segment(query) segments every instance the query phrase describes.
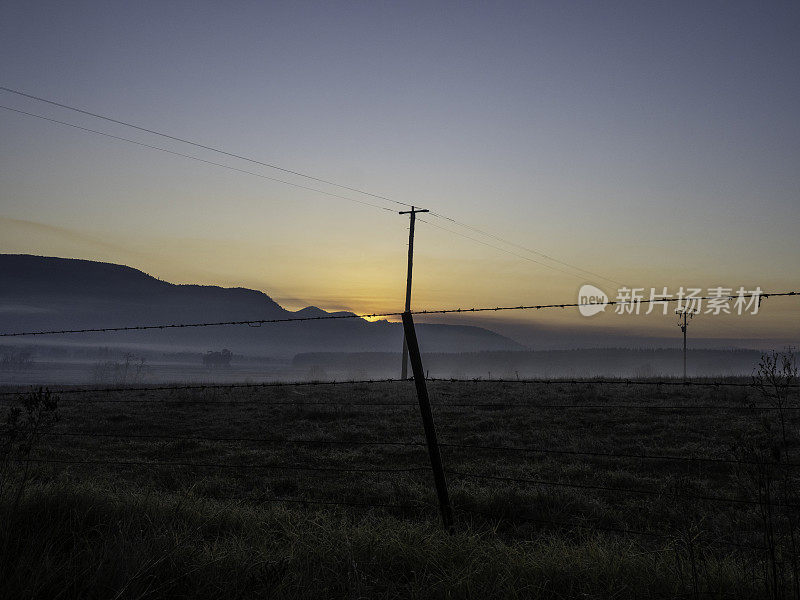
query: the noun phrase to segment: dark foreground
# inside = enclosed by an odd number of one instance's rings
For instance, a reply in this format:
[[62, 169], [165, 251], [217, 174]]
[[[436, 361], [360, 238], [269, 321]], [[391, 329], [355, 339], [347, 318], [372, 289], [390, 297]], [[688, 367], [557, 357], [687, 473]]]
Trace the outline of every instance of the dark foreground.
[[791, 598], [796, 592], [796, 475], [797, 393], [791, 390], [776, 400], [753, 388], [581, 384], [429, 383], [456, 522], [452, 535], [442, 531], [412, 383], [193, 390], [153, 390], [41, 396], [2, 396], [2, 415], [25, 400], [15, 425], [4, 428], [0, 502], [0, 594], [5, 598], [665, 598]]

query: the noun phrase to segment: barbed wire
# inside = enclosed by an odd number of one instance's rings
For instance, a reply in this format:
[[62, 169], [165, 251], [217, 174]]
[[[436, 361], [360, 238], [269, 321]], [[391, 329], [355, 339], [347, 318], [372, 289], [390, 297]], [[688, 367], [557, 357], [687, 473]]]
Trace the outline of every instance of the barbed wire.
[[606, 531], [631, 535], [637, 535], [651, 537], [665, 538], [669, 536], [663, 533], [651, 532], [626, 528], [590, 524], [586, 524], [578, 522], [567, 522], [516, 515], [510, 517], [506, 516], [502, 516], [468, 507], [461, 505], [454, 505], [453, 510], [459, 512], [480, 516], [486, 518], [500, 521], [504, 520], [513, 521], [525, 521], [557, 526], [572, 529], [582, 529], [594, 531]]
[[[586, 484], [552, 481], [548, 480], [494, 475], [482, 473], [470, 473], [445, 469], [445, 473], [459, 477], [495, 481], [501, 481], [513, 483], [522, 483], [552, 487], [561, 487], [575, 489], [583, 489], [612, 492], [629, 495], [643, 495], [675, 499], [709, 501], [735, 505], [739, 504], [755, 506], [762, 506], [759, 501], [720, 496], [714, 496], [672, 493], [664, 491], [635, 488], [625, 488], [595, 484]], [[772, 506], [782, 506], [797, 509], [800, 505], [776, 502], [772, 502]]]
[[[688, 387], [733, 387], [756, 388], [762, 387], [760, 383], [752, 382], [710, 381], [684, 380], [680, 379], [658, 380], [624, 379], [551, 379], [541, 378], [537, 379], [519, 378], [512, 379], [506, 378], [484, 378], [479, 377], [470, 379], [446, 378], [425, 378], [429, 382], [491, 383], [533, 384], [554, 385], [622, 385], [627, 386], [640, 385]], [[800, 384], [785, 383], [781, 387], [790, 388], [800, 388]]]
[[[498, 521], [517, 521], [532, 522], [571, 529], [582, 529], [592, 531], [604, 531], [623, 534], [665, 539], [676, 540], [676, 533], [646, 531], [627, 528], [577, 522], [566, 522], [519, 515], [508, 516], [495, 514], [463, 506], [455, 505], [452, 510]], [[741, 548], [750, 550], [765, 551], [767, 547], [716, 540], [704, 543], [703, 546], [716, 546]]]
[[[401, 317], [404, 312], [390, 312], [386, 313], [357, 314], [349, 313], [309, 317], [296, 317], [265, 319], [186, 323], [171, 323], [148, 325], [67, 329], [0, 333], [0, 337], [8, 337], [105, 332], [112, 332], [146, 330], [161, 330], [166, 329], [242, 325], [257, 326], [276, 323], [350, 319], [366, 319], [386, 317]], [[560, 303], [550, 304], [443, 309], [408, 311], [414, 315], [425, 315], [491, 312], [515, 310], [533, 310], [590, 306], [597, 307], [597, 303]], [[624, 305], [636, 305], [640, 304], [711, 300], [732, 300], [748, 298], [757, 298], [761, 300], [771, 297], [796, 296], [800, 295], [797, 291], [750, 294], [694, 297], [690, 298], [680, 297], [673, 297], [654, 299], [608, 301], [605, 306]]]
[[495, 451], [511, 453], [568, 455], [618, 459], [630, 459], [654, 461], [673, 461], [685, 463], [705, 462], [703, 463], [745, 465], [772, 466], [796, 468], [800, 467], [800, 463], [762, 462], [714, 457], [699, 455], [656, 455], [644, 453], [625, 453], [543, 448], [533, 448], [513, 446], [479, 445], [469, 444], [457, 444], [441, 442], [437, 445], [441, 447], [466, 450]]
[[294, 464], [288, 465], [261, 463], [252, 463], [238, 464], [211, 462], [171, 461], [104, 460], [98, 459], [84, 459], [24, 458], [19, 462], [42, 464], [102, 465], [158, 467], [177, 467], [227, 469], [297, 471], [309, 471], [327, 473], [401, 473], [428, 472], [430, 467], [403, 467], [399, 468], [377, 467], [362, 468], [350, 467], [320, 467]]
[[363, 319], [383, 317], [402, 316], [402, 313], [367, 314], [360, 314], [346, 313], [321, 316], [246, 320], [237, 320], [210, 322], [180, 323], [171, 323], [146, 325], [89, 328], [54, 330], [18, 332], [0, 333], [0, 337], [32, 336], [43, 335], [70, 334], [100, 332], [110, 332], [188, 328], [241, 325], [258, 326], [265, 324], [350, 319], [359, 318]]
[[[406, 381], [405, 379], [387, 379], [349, 380], [277, 382], [235, 383], [215, 384], [202, 383], [194, 384], [178, 384], [139, 386], [123, 386], [88, 388], [65, 388], [49, 390], [53, 393], [68, 395], [75, 394], [98, 393], [138, 392], [161, 391], [200, 391], [211, 390], [286, 387], [354, 385], [392, 383]], [[22, 393], [28, 393], [44, 386], [31, 386], [25, 391], [8, 391], [0, 392], [0, 396], [16, 395]], [[121, 400], [122, 401], [147, 401], [140, 399]], [[231, 401], [219, 401], [228, 405]], [[208, 400], [203, 403], [214, 403]]]
[[250, 437], [207, 436], [164, 434], [144, 434], [110, 433], [71, 431], [43, 431], [41, 435], [49, 436], [113, 438], [126, 439], [160, 439], [174, 441], [197, 441], [230, 442], [261, 443], [283, 445], [330, 445], [353, 446], [396, 446], [425, 447], [427, 443], [420, 441], [400, 441], [346, 440], [293, 439]]
[[[639, 304], [682, 302], [709, 300], [732, 300], [748, 298], [766, 299], [770, 297], [797, 296], [800, 292], [796, 291], [788, 291], [786, 292], [769, 292], [716, 296], [688, 297], [671, 297], [654, 299], [621, 300], [609, 301], [604, 304], [610, 306], [620, 305], [627, 306], [635, 306]], [[431, 310], [409, 311], [413, 314], [423, 315], [428, 314], [441, 314], [520, 310], [581, 307], [583, 306], [596, 307], [598, 303], [554, 303], [552, 304], [505, 306], [462, 309], [463, 308]]]
[[[236, 436], [152, 434], [108, 433], [85, 431], [42, 431], [40, 435], [58, 437], [71, 437], [134, 440], [152, 440], [243, 443], [257, 443], [281, 445], [342, 446], [392, 446], [422, 448], [428, 446], [424, 441], [350, 440], [295, 439]], [[761, 462], [696, 455], [656, 455], [644, 453], [623, 453], [544, 448], [453, 443], [439, 442], [439, 447], [457, 450], [484, 451], [496, 451], [508, 453], [565, 455], [615, 459], [633, 459], [647, 461], [672, 461], [684, 463], [696, 463], [700, 462], [716, 464], [753, 465], [798, 468], [800, 463]]]
[[[793, 411], [800, 410], [800, 406], [763, 406], [751, 405], [745, 406], [723, 405], [653, 405], [631, 404], [538, 404], [521, 402], [515, 403], [499, 403], [449, 402], [445, 403], [432, 404], [432, 408], [440, 410], [468, 408], [487, 410], [510, 409], [521, 408], [543, 410], [603, 410], [655, 410], [678, 411]], [[197, 400], [189, 401], [181, 399], [103, 398], [81, 399], [80, 404], [106, 403], [111, 404], [167, 404], [172, 403], [184, 405], [225, 405], [230, 406], [255, 404], [266, 407], [292, 406], [293, 407], [316, 406], [371, 408], [401, 408], [418, 407], [418, 402], [362, 402], [340, 401], [267, 401], [252, 398], [237, 400]]]
[[240, 497], [227, 497], [226, 500], [235, 500], [246, 501], [257, 504], [264, 503], [292, 503], [304, 505], [309, 504], [332, 506], [359, 507], [378, 508], [390, 508], [408, 510], [433, 507], [428, 503], [417, 500], [415, 504], [401, 504], [384, 502], [377, 500], [369, 500], [361, 502], [340, 501], [320, 499], [292, 498], [274, 497], [258, 497], [242, 496]]
[[[261, 470], [294, 471], [325, 473], [354, 473], [387, 474], [429, 472], [430, 467], [370, 467], [366, 468], [354, 467], [322, 467], [293, 464], [289, 465], [258, 463], [233, 464], [229, 463], [181, 461], [154, 461], [90, 459], [23, 458], [19, 462], [40, 464], [85, 465], [107, 465], [170, 468], [174, 467], [243, 470]], [[483, 480], [530, 484], [573, 489], [583, 489], [612, 492], [627, 495], [643, 495], [675, 499], [708, 501], [736, 505], [761, 506], [759, 501], [731, 497], [673, 493], [664, 491], [633, 488], [553, 481], [548, 480], [473, 473], [446, 469], [445, 473], [456, 477]], [[797, 509], [800, 505], [786, 503], [772, 502], [772, 506], [781, 506]]]
[[[432, 408], [438, 410], [470, 408], [484, 410], [518, 409], [557, 410], [640, 410], [673, 411], [798, 411], [800, 407], [790, 406], [754, 406], [712, 405], [648, 405], [626, 404], [543, 404], [521, 403], [468, 403], [445, 403], [433, 404]], [[265, 407], [301, 407], [376, 408], [409, 408], [418, 406], [417, 402], [353, 402], [331, 401], [265, 401], [258, 399], [230, 400], [203, 400], [189, 401], [178, 399], [138, 399], [126, 398], [116, 399], [92, 398], [79, 401], [83, 404], [173, 404], [202, 406], [209, 405], [225, 405], [230, 406], [255, 404]]]
[[[427, 467], [396, 469], [375, 468], [365, 469], [308, 467], [293, 465], [233, 465], [225, 463], [205, 463], [185, 462], [88, 460], [68, 460], [27, 458], [23, 462], [46, 464], [110, 464], [126, 466], [140, 466], [216, 468], [246, 469], [261, 468], [284, 470], [304, 470], [324, 472], [393, 473], [427, 471]], [[386, 502], [381, 499], [371, 499], [357, 502], [351, 501], [310, 498], [264, 496], [235, 496], [223, 498], [228, 501], [242, 501], [254, 504], [268, 503], [351, 507], [364, 508], [387, 508], [401, 510], [418, 510], [422, 508], [433, 508], [432, 503], [417, 500], [412, 504], [405, 504]], [[457, 505], [452, 508], [459, 512], [480, 516], [488, 519], [532, 522], [569, 529], [580, 529], [594, 531], [604, 531], [623, 534], [665, 539], [675, 539], [675, 534], [645, 531], [627, 528], [577, 522], [568, 522], [551, 520], [520, 515], [500, 516]], [[760, 550], [765, 548], [755, 546], [726, 542], [711, 542], [703, 545], [718, 545]], [[759, 503], [735, 499], [712, 497], [700, 497], [701, 499], [754, 504]], [[642, 490], [625, 490], [617, 488], [602, 488], [641, 494]], [[699, 498], [694, 496], [672, 496], [676, 497]]]
[[[180, 384], [137, 386], [122, 386], [87, 388], [61, 388], [51, 389], [44, 386], [27, 386], [23, 389], [0, 392], [0, 397], [17, 396], [33, 392], [39, 389], [48, 389], [51, 393], [63, 395], [102, 393], [180, 391], [192, 391], [320, 386], [363, 385], [412, 382], [414, 378], [404, 379], [387, 378], [383, 379], [244, 383], [208, 384]], [[660, 380], [656, 381], [597, 379], [483, 379], [425, 378], [428, 383], [498, 383], [560, 385], [639, 385], [660, 386], [761, 388], [761, 384], [754, 382]], [[595, 405], [579, 404], [552, 404], [548, 405], [525, 403], [448, 403], [435, 406], [472, 407], [521, 407], [544, 408], [647, 408], [684, 409], [771, 410], [778, 408], [770, 406], [695, 405], [675, 406], [602, 404]], [[393, 402], [349, 403], [335, 402], [292, 402], [282, 403], [291, 405], [300, 404], [340, 405], [344, 404], [384, 406], [417, 406], [414, 402], [401, 403]], [[130, 398], [126, 399], [89, 399], [85, 402], [164, 402], [157, 399]], [[257, 399], [235, 400], [194, 400], [195, 403], [210, 404], [225, 404], [263, 401]], [[800, 384], [785, 383], [781, 387], [792, 389], [800, 388]], [[264, 404], [283, 404], [280, 402], [270, 402]], [[793, 408], [783, 406], [784, 410]]]
[[[206, 463], [179, 461], [81, 460], [25, 458], [20, 462], [46, 464], [142, 466], [147, 467], [175, 467], [284, 470], [309, 471], [328, 473], [395, 473], [428, 472], [428, 467], [392, 468], [338, 468], [289, 465]], [[674, 498], [754, 505], [760, 504], [756, 501], [724, 497], [669, 494], [654, 491], [585, 484], [572, 484], [568, 483], [463, 473], [447, 470], [448, 474], [485, 479], [524, 482], [553, 486], [610, 491], [621, 493], [666, 496]], [[259, 497], [241, 496], [239, 497], [226, 497], [225, 500], [237, 500], [257, 503], [264, 502], [329, 505], [340, 506], [392, 508], [403, 509], [417, 509], [426, 504], [409, 505], [372, 501], [356, 502], [301, 498]], [[659, 537], [671, 537], [667, 534], [641, 531], [624, 528], [561, 522], [515, 515], [511, 520], [520, 520], [538, 522], [562, 527], [612, 531], [626, 534]], [[509, 518], [458, 507], [457, 510], [500, 520]], [[773, 504], [794, 508], [799, 506], [786, 504]]]

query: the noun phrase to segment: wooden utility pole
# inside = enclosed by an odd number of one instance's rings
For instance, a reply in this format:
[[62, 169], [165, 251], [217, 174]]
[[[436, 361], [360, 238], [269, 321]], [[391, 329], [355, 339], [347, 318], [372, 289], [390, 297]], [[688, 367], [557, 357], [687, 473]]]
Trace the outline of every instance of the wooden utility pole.
[[426, 380], [411, 312], [407, 311], [401, 315], [410, 358], [427, 445], [433, 474], [436, 493], [438, 498], [443, 525], [448, 532], [453, 532], [453, 519], [446, 481], [439, 448], [427, 389]]
[[689, 320], [694, 316], [695, 312], [684, 308], [676, 310], [676, 314], [678, 314], [678, 326], [680, 327], [683, 334], [683, 378], [684, 382], [687, 381], [687, 327], [688, 329], [687, 314]]
[[[413, 205], [410, 211], [400, 211], [399, 214], [408, 214], [410, 218], [407, 272], [407, 282], [404, 311], [408, 313], [411, 309], [412, 274], [413, 260], [413, 250], [415, 223], [415, 219], [416, 213], [425, 213], [430, 212], [426, 209], [416, 209]], [[407, 338], [404, 329], [404, 334], [402, 356], [401, 379], [407, 379], [408, 373], [408, 349]]]

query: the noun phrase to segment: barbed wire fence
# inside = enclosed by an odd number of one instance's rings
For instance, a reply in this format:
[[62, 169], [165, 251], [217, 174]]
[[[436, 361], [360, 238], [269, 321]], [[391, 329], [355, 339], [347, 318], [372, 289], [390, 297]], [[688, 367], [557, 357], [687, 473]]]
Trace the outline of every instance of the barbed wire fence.
[[[432, 315], [549, 309], [562, 308], [596, 307], [597, 303], [573, 303], [461, 308], [454, 308], [397, 312], [357, 314], [351, 313], [298, 317], [207, 322], [147, 324], [142, 325], [54, 330], [44, 330], [0, 333], [0, 337], [13, 337], [102, 332], [113, 332], [225, 326], [245, 325], [250, 326], [258, 326], [266, 324], [331, 320], [366, 319], [377, 318], [401, 317], [405, 314], [418, 315]], [[617, 300], [605, 302], [605, 306], [634, 306], [638, 304], [674, 303], [685, 303], [689, 301], [718, 300], [755, 299], [759, 302], [770, 297], [788, 297], [800, 295], [799, 291], [748, 293], [735, 295], [661, 298], [657, 299]]]
[[[102, 431], [69, 423], [39, 431], [41, 439], [83, 440], [123, 445], [146, 443], [189, 444], [264, 445], [279, 449], [308, 448], [347, 449], [342, 456], [321, 464], [304, 464], [291, 460], [214, 460], [164, 459], [158, 451], [142, 458], [75, 456], [74, 447], [55, 455], [25, 455], [22, 464], [58, 469], [81, 468], [207, 471], [244, 474], [248, 480], [255, 474], [272, 473], [284, 477], [326, 479], [351, 476], [418, 479], [414, 491], [424, 489], [420, 479], [429, 476], [433, 468], [437, 497], [405, 494], [401, 502], [382, 496], [335, 497], [253, 493], [223, 496], [225, 500], [255, 504], [282, 504], [316, 507], [395, 511], [399, 516], [431, 517], [437, 506], [448, 531], [468, 523], [479, 528], [488, 524], [495, 533], [509, 527], [534, 526], [566, 533], [578, 531], [626, 536], [673, 545], [753, 553], [766, 561], [776, 542], [765, 537], [759, 544], [754, 530], [741, 529], [739, 539], [695, 533], [690, 539], [674, 528], [637, 528], [588, 517], [560, 519], [537, 513], [536, 506], [504, 507], [492, 511], [492, 502], [475, 501], [501, 486], [525, 497], [543, 497], [542, 489], [594, 495], [604, 499], [647, 500], [679, 506], [719, 506], [722, 513], [752, 526], [766, 509], [796, 515], [800, 509], [800, 499], [792, 494], [779, 498], [762, 493], [700, 493], [670, 481], [645, 488], [593, 480], [528, 476], [507, 468], [508, 457], [515, 457], [516, 468], [542, 456], [683, 466], [755, 470], [794, 482], [800, 463], [786, 455], [737, 457], [724, 454], [664, 454], [626, 451], [606, 452], [597, 450], [463, 441], [451, 435], [441, 442], [428, 430], [421, 389], [430, 384], [437, 390], [450, 385], [497, 386], [501, 389], [524, 388], [532, 398], [552, 387], [572, 396], [585, 387], [622, 388], [740, 389], [757, 390], [764, 386], [757, 381], [595, 378], [591, 379], [429, 378], [418, 368], [411, 379], [362, 379], [358, 380], [95, 386], [58, 386], [48, 390], [73, 416], [91, 406], [160, 406], [164, 411], [196, 409], [215, 411], [233, 407], [300, 411], [280, 418], [291, 418], [326, 407], [334, 410], [329, 420], [334, 423], [342, 410], [370, 411], [371, 419], [387, 418], [388, 411], [421, 409], [424, 423], [424, 439], [376, 439], [354, 434], [346, 439], [289, 436], [186, 434], [164, 432]], [[749, 398], [737, 402], [698, 403], [694, 397], [667, 404], [655, 402], [593, 402], [490, 401], [482, 402], [434, 401], [429, 403], [441, 424], [455, 418], [453, 428], [457, 433], [459, 420], [476, 412], [502, 416], [509, 411], [548, 414], [594, 411], [651, 416], [672, 413], [725, 418], [731, 415], [798, 414], [797, 380], [786, 380], [781, 387], [795, 402], [754, 402]], [[0, 333], [0, 337], [13, 337], [219, 326], [258, 325], [287, 322], [401, 316], [413, 326], [411, 315], [422, 315], [579, 307], [587, 304], [569, 303], [504, 307], [435, 310], [363, 315], [336, 315], [279, 319], [166, 324]], [[218, 399], [215, 392], [287, 390], [305, 387], [325, 390], [341, 385], [358, 394], [380, 388], [382, 398], [391, 397], [411, 380], [417, 385], [418, 401], [392, 400], [292, 400], [251, 395]], [[378, 448], [412, 452], [389, 458], [412, 462], [406, 466], [387, 464], [384, 456], [373, 464], [356, 463], [360, 451]], [[42, 391], [32, 385], [0, 390], [0, 404], [12, 404]], [[455, 502], [450, 503], [445, 477], [456, 484]], [[438, 474], [433, 450], [446, 452]], [[760, 297], [797, 296], [798, 292], [762, 293]], [[417, 451], [428, 448], [430, 464], [423, 464]], [[466, 468], [458, 453], [466, 454], [474, 466]], [[104, 420], [115, 416], [109, 409], [101, 409]]]

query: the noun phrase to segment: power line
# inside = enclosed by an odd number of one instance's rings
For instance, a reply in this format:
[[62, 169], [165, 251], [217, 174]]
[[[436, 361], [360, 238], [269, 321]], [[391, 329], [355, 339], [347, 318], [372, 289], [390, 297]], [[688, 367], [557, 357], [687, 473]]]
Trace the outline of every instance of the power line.
[[[460, 226], [490, 238], [508, 245], [542, 257], [557, 263], [613, 283], [624, 285], [620, 282], [560, 260], [541, 252], [505, 239], [442, 214], [434, 211], [430, 211], [431, 215], [451, 222], [456, 225]], [[463, 235], [454, 231], [445, 229], [457, 235]], [[495, 246], [490, 246], [502, 251], [504, 250]], [[463, 236], [475, 241], [479, 241], [467, 236]]]
[[[349, 201], [394, 213], [392, 209], [373, 203], [280, 179], [187, 154], [108, 133], [10, 107], [0, 104], [0, 108], [20, 114], [69, 127], [85, 132], [94, 134], [162, 152], [230, 170], [236, 172], [250, 175], [271, 181]], [[526, 260], [568, 275], [578, 277], [574, 274], [530, 258], [487, 243], [456, 231], [419, 219], [423, 222], [434, 227], [506, 253], [521, 259]], [[453, 219], [436, 213], [430, 213], [471, 229], [476, 229], [462, 224]], [[576, 267], [571, 267], [604, 279], [609, 279]], [[490, 237], [504, 241], [496, 236], [482, 232]], [[542, 255], [551, 260], [556, 260], [546, 255]], [[567, 265], [561, 261], [555, 261]], [[614, 280], [609, 280], [617, 284]], [[516, 244], [505, 242], [512, 245]]]
[[0, 108], [10, 111], [91, 133], [143, 147], [156, 150], [173, 155], [197, 161], [203, 163], [223, 168], [240, 173], [246, 174], [298, 188], [376, 208], [394, 213], [394, 210], [380, 205], [319, 189], [257, 173], [183, 153], [100, 131], [62, 121], [2, 105]]
[[575, 274], [559, 268], [555, 267], [534, 259], [494, 245], [454, 230], [446, 228], [426, 220], [419, 218], [418, 220], [421, 222], [436, 228], [461, 237], [468, 239], [477, 243], [497, 250], [516, 257], [542, 266], [549, 269], [566, 274], [570, 276], [582, 279], [584, 279]]
[[[0, 86], [0, 90], [120, 125], [220, 154], [322, 183], [406, 207], [411, 207], [411, 204], [395, 200], [389, 197], [310, 175], [306, 173], [286, 168], [190, 140], [140, 126], [124, 121], [10, 88]], [[504, 239], [500, 237], [437, 212], [432, 212], [432, 215], [506, 244], [596, 277], [615, 283], [620, 282], [560, 260], [541, 252]], [[4, 107], [10, 110], [69, 126], [129, 142], [138, 143], [128, 139], [100, 132], [10, 108]], [[204, 160], [172, 151], [173, 154], [197, 160]], [[305, 187], [276, 179], [272, 180], [298, 187]], [[359, 200], [333, 194], [328, 194], [356, 202]], [[168, 152], [170, 151], [145, 144], [140, 145]], [[502, 251], [504, 249], [489, 244], [483, 244]], [[468, 236], [462, 236], [480, 243], [484, 243]], [[461, 235], [453, 230], [443, 229], [457, 235]], [[323, 194], [327, 192], [306, 187]], [[362, 202], [367, 205], [378, 206], [370, 203]], [[212, 164], [218, 164], [208, 161], [203, 161]]]
[[[276, 323], [316, 321], [336, 319], [361, 319], [402, 316], [403, 312], [390, 312], [388, 313], [356, 314], [328, 314], [324, 316], [229, 321], [188, 323], [173, 323], [148, 325], [36, 331], [0, 333], [0, 337], [9, 337], [100, 332], [108, 332], [218, 326], [243, 325], [257, 326]], [[533, 310], [590, 306], [598, 306], [592, 303], [562, 303], [554, 304], [461, 308], [409, 311], [415, 315], [452, 314], [507, 311], [514, 310]], [[795, 296], [800, 294], [796, 291], [737, 295], [694, 297], [693, 301], [726, 299], [731, 300], [750, 298], [764, 299], [772, 297]], [[623, 305], [624, 306], [640, 304], [685, 301], [685, 298], [669, 297], [668, 298], [608, 301], [605, 306]]]
[[197, 142], [171, 135], [99, 114], [51, 100], [6, 87], [0, 86], [0, 90], [69, 110], [89, 116], [158, 136], [245, 161], [336, 187], [390, 202], [398, 205], [407, 207], [412, 205], [403, 202], [397, 201], [387, 197], [375, 194], [356, 188], [336, 183], [332, 181], [320, 178], [301, 172], [251, 158]]

